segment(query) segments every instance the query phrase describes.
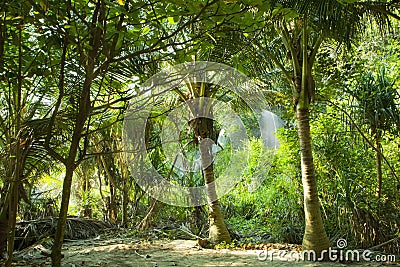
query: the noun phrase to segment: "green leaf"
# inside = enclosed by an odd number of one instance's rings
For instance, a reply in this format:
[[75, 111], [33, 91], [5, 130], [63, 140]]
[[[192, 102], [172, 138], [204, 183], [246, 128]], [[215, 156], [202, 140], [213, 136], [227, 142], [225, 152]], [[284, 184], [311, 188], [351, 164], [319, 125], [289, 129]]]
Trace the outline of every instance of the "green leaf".
[[299, 17], [299, 14], [295, 11], [292, 9], [288, 8], [284, 8], [283, 10], [282, 8], [282, 13], [286, 20], [289, 20]]
[[124, 38], [124, 34], [125, 36], [124, 32], [120, 32], [118, 35], [118, 38], [115, 49], [118, 50], [122, 47], [123, 40]]
[[168, 17], [167, 19], [170, 24], [176, 24], [176, 22], [175, 22], [173, 17]]
[[150, 28], [148, 27], [146, 27], [142, 29], [142, 33], [145, 35], [149, 33], [150, 32]]

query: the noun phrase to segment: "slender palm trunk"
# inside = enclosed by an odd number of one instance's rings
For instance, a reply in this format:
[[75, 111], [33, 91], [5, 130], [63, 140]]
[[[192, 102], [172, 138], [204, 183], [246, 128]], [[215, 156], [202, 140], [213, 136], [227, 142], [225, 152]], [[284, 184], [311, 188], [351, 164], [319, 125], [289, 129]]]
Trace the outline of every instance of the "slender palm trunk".
[[209, 240], [211, 244], [217, 244], [223, 242], [230, 243], [231, 239], [230, 235], [225, 224], [223, 216], [220, 208], [215, 186], [215, 180], [212, 150], [212, 142], [210, 138], [213, 136], [213, 123], [212, 119], [206, 118], [196, 118], [193, 123], [194, 127], [195, 135], [200, 142], [200, 147], [201, 159], [203, 170], [203, 175], [205, 183], [209, 209]]
[[323, 225], [317, 191], [312, 151], [309, 118], [309, 109], [305, 108], [301, 109], [297, 108], [298, 133], [300, 141], [301, 157], [302, 179], [304, 194], [304, 201], [305, 223], [306, 223], [305, 232], [303, 239], [303, 250], [314, 250], [318, 255], [323, 250], [329, 248], [330, 243]]
[[109, 183], [110, 199], [110, 204], [109, 209], [110, 207], [109, 214], [110, 214], [109, 218], [114, 224], [117, 220], [118, 215], [117, 213], [116, 196], [116, 189], [111, 181], [111, 179]]

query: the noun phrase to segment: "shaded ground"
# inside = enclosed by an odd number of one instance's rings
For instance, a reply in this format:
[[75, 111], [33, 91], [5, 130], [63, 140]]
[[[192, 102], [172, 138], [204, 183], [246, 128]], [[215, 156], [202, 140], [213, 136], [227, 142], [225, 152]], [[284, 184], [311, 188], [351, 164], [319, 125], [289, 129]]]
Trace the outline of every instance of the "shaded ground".
[[[262, 261], [258, 260], [258, 255], [261, 250], [225, 249], [202, 249], [196, 246], [196, 242], [191, 240], [161, 240], [151, 241], [132, 239], [134, 238], [125, 238], [103, 239], [97, 238], [70, 242], [66, 242], [63, 248], [64, 258], [62, 262], [62, 266], [74, 267], [77, 266], [123, 266], [142, 267], [181, 266], [279, 266], [346, 266], [350, 264], [326, 262], [297, 262], [292, 259], [288, 261], [283, 261], [278, 259]], [[15, 254], [15, 261], [14, 266], [50, 266], [50, 259], [42, 254], [47, 252], [43, 245], [37, 245], [25, 249]], [[396, 263], [383, 263], [371, 262], [353, 263], [352, 266], [400, 266], [399, 258]], [[299, 248], [295, 246], [291, 246], [275, 244], [271, 244], [267, 249], [273, 251], [283, 250], [296, 252]]]

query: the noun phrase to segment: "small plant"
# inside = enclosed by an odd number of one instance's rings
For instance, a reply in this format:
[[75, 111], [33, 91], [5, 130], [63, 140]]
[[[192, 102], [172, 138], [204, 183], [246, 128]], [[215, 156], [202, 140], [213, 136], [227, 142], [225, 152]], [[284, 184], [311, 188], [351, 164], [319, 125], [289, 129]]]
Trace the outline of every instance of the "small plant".
[[236, 247], [235, 243], [233, 240], [231, 243], [227, 243], [224, 241], [220, 243], [214, 246], [216, 247], [213, 248], [218, 249], [231, 249]]

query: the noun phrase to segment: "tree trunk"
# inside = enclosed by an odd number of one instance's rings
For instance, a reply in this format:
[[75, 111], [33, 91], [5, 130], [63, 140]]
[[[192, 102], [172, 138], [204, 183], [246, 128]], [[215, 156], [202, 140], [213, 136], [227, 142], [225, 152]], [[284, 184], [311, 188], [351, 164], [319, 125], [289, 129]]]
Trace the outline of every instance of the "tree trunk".
[[14, 180], [11, 185], [11, 193], [10, 202], [8, 206], [9, 208], [8, 232], [7, 239], [7, 261], [5, 262], [5, 266], [8, 267], [12, 265], [12, 259], [14, 248], [15, 234], [16, 220], [18, 205], [19, 196], [18, 195], [19, 189], [18, 191], [19, 185], [19, 176], [18, 178], [16, 174], [13, 178]]
[[149, 229], [151, 224], [152, 219], [154, 214], [158, 208], [158, 204], [162, 203], [155, 199], [155, 198], [151, 198], [147, 212], [146, 216], [143, 219], [138, 225], [137, 228], [141, 231], [145, 231]]
[[224, 222], [224, 219], [220, 208], [218, 199], [216, 197], [216, 193], [214, 180], [213, 164], [212, 164], [203, 170], [204, 178], [206, 186], [206, 191], [208, 200], [209, 210], [209, 241], [213, 244], [218, 244], [222, 242], [226, 242], [227, 244], [231, 242], [231, 238], [229, 233]]
[[9, 235], [10, 227], [10, 220], [9, 216], [10, 210], [9, 206], [11, 202], [10, 200], [12, 195], [12, 184], [13, 176], [12, 176], [14, 160], [12, 160], [11, 153], [12, 150], [10, 148], [10, 154], [7, 171], [7, 175], [8, 179], [5, 180], [2, 190], [1, 189], [2, 196], [0, 204], [0, 258], [4, 256], [3, 253], [7, 252], [7, 247]]
[[109, 212], [110, 216], [109, 217], [110, 221], [114, 223], [115, 221], [116, 223], [118, 215], [117, 212], [116, 195], [116, 188], [114, 187], [112, 182], [110, 181], [109, 185], [110, 193], [110, 208]]
[[218, 244], [222, 242], [230, 243], [231, 239], [230, 235], [224, 222], [224, 218], [220, 209], [219, 203], [215, 187], [215, 177], [213, 167], [212, 142], [211, 138], [213, 137], [213, 120], [209, 118], [197, 118], [191, 123], [195, 132], [195, 136], [200, 142], [200, 150], [204, 181], [205, 181], [206, 191], [208, 201], [209, 209], [209, 242], [212, 244]]
[[[92, 74], [87, 74], [84, 83], [79, 104], [79, 108], [77, 116], [68, 156], [64, 164], [65, 166], [65, 175], [63, 183], [62, 197], [60, 211], [51, 255], [53, 267], [57, 267], [61, 266], [61, 261], [62, 257], [61, 253], [65, 230], [72, 182], [73, 175], [76, 168], [76, 159], [80, 141], [82, 136], [82, 132], [89, 114], [90, 108], [90, 90], [93, 79]], [[93, 73], [93, 64], [92, 67], [89, 71], [89, 73]]]
[[124, 162], [124, 160], [121, 153], [120, 155], [119, 153], [118, 163], [119, 161], [119, 166], [121, 170], [122, 190], [123, 191], [122, 198], [122, 226], [127, 228], [128, 224], [128, 208], [130, 199], [129, 198], [129, 193], [131, 188], [131, 184], [129, 176], [129, 171], [127, 166]]
[[19, 200], [19, 194], [20, 180], [23, 173], [22, 168], [23, 167], [21, 159], [21, 120], [22, 84], [23, 80], [22, 69], [22, 29], [23, 25], [20, 23], [18, 34], [18, 64], [17, 91], [14, 98], [15, 108], [15, 125], [13, 125], [14, 130], [13, 131], [14, 137], [10, 143], [10, 151], [11, 167], [12, 171], [10, 187], [11, 193], [8, 206], [9, 210], [7, 244], [7, 260], [4, 265], [8, 267], [11, 266], [14, 248], [16, 222]]
[[[80, 159], [77, 159], [79, 146], [82, 137], [82, 133], [92, 108], [91, 97], [90, 91], [93, 81], [99, 73], [95, 74], [96, 61], [98, 60], [102, 37], [105, 32], [105, 21], [103, 21], [105, 17], [105, 4], [103, 0], [96, 3], [96, 11], [92, 17], [91, 28], [89, 29], [90, 35], [89, 42], [90, 46], [83, 48], [87, 51], [80, 51], [79, 55], [81, 59], [85, 58], [86, 60], [80, 60], [81, 64], [85, 71], [85, 77], [79, 97], [77, 112], [74, 118], [75, 118], [73, 131], [68, 153], [68, 157], [64, 160], [65, 170], [65, 177], [63, 183], [62, 199], [55, 237], [51, 255], [52, 261], [52, 266], [57, 267], [61, 266], [61, 252], [64, 236], [70, 196], [73, 174], [79, 162], [83, 159], [84, 155], [79, 155]], [[61, 92], [64, 84], [60, 81], [60, 90]], [[61, 77], [63, 77], [63, 72], [61, 72]]]
[[67, 216], [70, 196], [72, 181], [74, 170], [74, 163], [66, 166], [66, 173], [64, 178], [62, 196], [60, 211], [56, 230], [54, 242], [51, 255], [52, 261], [52, 266], [57, 267], [61, 266], [61, 261], [62, 257], [61, 252], [64, 236], [66, 225]]
[[316, 183], [313, 159], [311, 143], [311, 139], [309, 119], [309, 108], [299, 108], [298, 106], [297, 110], [298, 133], [300, 142], [301, 156], [302, 181], [304, 192], [305, 231], [303, 239], [303, 250], [314, 250], [318, 256], [321, 252], [321, 251], [330, 247], [330, 243], [324, 228], [321, 215]]
[[[115, 222], [116, 221], [118, 216], [117, 211], [116, 195], [117, 185], [117, 181], [115, 181], [116, 174], [114, 168], [113, 162], [114, 158], [111, 156], [112, 157], [107, 157], [107, 161], [104, 156], [100, 155], [100, 159], [105, 173], [105, 177], [108, 177], [110, 196], [109, 195], [108, 210], [108, 219], [113, 222]], [[122, 190], [123, 192], [123, 187]]]
[[128, 213], [129, 195], [129, 191], [130, 187], [128, 185], [127, 177], [125, 176], [123, 176], [123, 187], [122, 212], [122, 225], [123, 227], [127, 227], [128, 225]]
[[376, 135], [376, 160], [377, 178], [377, 190], [376, 194], [379, 199], [381, 197], [382, 185], [382, 164], [381, 145], [380, 140], [381, 134], [379, 130], [377, 130]]

